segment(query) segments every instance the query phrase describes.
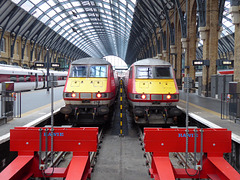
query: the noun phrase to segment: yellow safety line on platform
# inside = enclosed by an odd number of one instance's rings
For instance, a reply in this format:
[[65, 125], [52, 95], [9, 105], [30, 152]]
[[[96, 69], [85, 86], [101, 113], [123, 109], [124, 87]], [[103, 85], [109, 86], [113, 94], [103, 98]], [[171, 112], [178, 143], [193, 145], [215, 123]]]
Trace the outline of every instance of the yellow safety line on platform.
[[[221, 117], [221, 114], [211, 110], [205, 108], [194, 104], [189, 102], [189, 105], [193, 106], [200, 109], [208, 112], [217, 116]], [[187, 102], [183, 100], [182, 100], [179, 101], [185, 103]]]
[[120, 97], [120, 101], [122, 101], [122, 97]]
[[122, 118], [122, 113], [120, 113], [120, 118]]
[[122, 126], [122, 121], [120, 121], [120, 126]]
[[120, 105], [120, 109], [122, 110], [122, 105]]
[[[45, 109], [43, 108], [47, 108], [51, 106], [51, 103], [50, 103], [46, 105], [45, 105], [33, 110], [27, 112], [22, 114], [21, 117], [22, 118], [32, 114], [36, 112]], [[61, 102], [62, 101], [64, 100], [62, 99], [60, 100], [59, 100], [55, 102], [54, 101], [54, 105]], [[49, 113], [50, 111], [50, 110], [49, 108], [49, 112], [46, 113]]]

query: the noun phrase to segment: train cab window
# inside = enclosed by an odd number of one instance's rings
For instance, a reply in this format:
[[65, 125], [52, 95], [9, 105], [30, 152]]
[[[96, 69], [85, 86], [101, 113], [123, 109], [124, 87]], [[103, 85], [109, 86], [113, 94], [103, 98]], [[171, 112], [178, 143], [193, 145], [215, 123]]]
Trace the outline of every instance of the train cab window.
[[15, 75], [11, 75], [13, 76], [10, 76], [10, 81], [16, 82], [17, 81], [17, 77]]
[[28, 82], [32, 81], [31, 80], [30, 76], [26, 76], [26, 81]]
[[19, 82], [24, 82], [24, 76], [20, 76], [19, 74], [18, 80], [19, 78]]
[[146, 79], [153, 78], [153, 73], [152, 72], [153, 68], [151, 67], [137, 67], [136, 74], [136, 78], [142, 79]]
[[90, 77], [107, 77], [107, 67], [105, 66], [91, 66], [90, 69]]
[[70, 71], [70, 76], [68, 77], [87, 77], [87, 66], [72, 66], [71, 70]]
[[170, 68], [171, 67], [155, 67], [155, 74], [156, 78], [172, 78], [172, 74]]

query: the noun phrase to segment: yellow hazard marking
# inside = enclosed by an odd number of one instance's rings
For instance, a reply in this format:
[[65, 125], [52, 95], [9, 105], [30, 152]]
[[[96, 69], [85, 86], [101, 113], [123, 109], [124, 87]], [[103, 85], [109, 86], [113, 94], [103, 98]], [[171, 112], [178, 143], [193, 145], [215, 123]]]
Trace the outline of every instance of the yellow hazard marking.
[[122, 109], [122, 105], [120, 105], [120, 109]]
[[122, 88], [120, 88], [120, 93], [122, 93]]
[[122, 101], [122, 97], [120, 97], [120, 101]]
[[122, 121], [120, 121], [120, 126], [122, 126]]
[[[27, 116], [31, 115], [40, 111], [44, 109], [44, 108], [48, 108], [51, 107], [51, 103], [46, 105], [45, 105], [36, 109], [31, 110], [22, 114], [21, 117], [22, 118], [26, 117]], [[55, 106], [59, 103], [63, 102], [63, 99], [59, 100], [54, 102], [54, 106]]]
[[120, 134], [122, 134], [122, 128], [120, 131]]
[[120, 118], [122, 118], [122, 113], [120, 113]]

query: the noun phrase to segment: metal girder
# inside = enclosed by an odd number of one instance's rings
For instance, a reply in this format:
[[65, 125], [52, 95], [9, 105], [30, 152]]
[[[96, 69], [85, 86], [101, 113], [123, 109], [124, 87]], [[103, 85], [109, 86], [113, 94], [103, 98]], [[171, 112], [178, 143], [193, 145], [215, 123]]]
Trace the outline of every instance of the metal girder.
[[166, 7], [163, 2], [163, 0], [161, 0], [162, 5], [161, 3], [160, 5], [159, 2], [155, 0], [154, 0], [156, 4], [157, 4], [162, 8], [164, 13], [166, 17], [166, 21], [168, 25], [170, 34], [170, 43], [171, 45], [175, 45], [175, 35], [173, 30], [171, 26], [170, 17], [169, 19], [169, 14]]
[[[12, 27], [11, 37], [12, 39], [10, 40], [12, 41], [11, 44], [11, 50], [10, 57], [13, 58], [15, 43], [20, 30], [25, 22], [30, 18], [30, 15], [29, 14], [25, 14], [24, 16], [18, 23], [13, 29]], [[27, 42], [25, 42], [22, 48], [23, 49], [25, 49], [26, 43]], [[13, 39], [14, 37], [14, 40], [11, 40]]]
[[[166, 37], [164, 36], [163, 29], [161, 23], [161, 19], [160, 18], [157, 18], [158, 26], [159, 24], [160, 33], [162, 38], [160, 39], [162, 39], [163, 49], [166, 50], [166, 44], [167, 46], [166, 41]], [[156, 6], [154, 6], [153, 2], [156, 4], [156, 1], [151, 2], [153, 1], [149, 1], [150, 4], [155, 13], [156, 16], [158, 17], [157, 10], [156, 11]]]
[[[150, 17], [148, 11], [149, 13], [149, 10], [147, 6], [145, 4], [143, 0], [141, 5], [143, 6], [143, 9], [147, 17], [148, 21], [150, 21], [150, 25], [151, 23], [152, 25], [151, 29], [150, 29], [148, 34], [149, 38], [149, 41], [153, 42], [152, 43], [152, 47], [154, 47], [153, 41], [152, 38], [152, 31], [150, 30], [153, 29], [153, 34], [154, 32], [155, 38], [157, 36], [156, 31], [154, 24], [154, 23]], [[149, 46], [149, 51], [150, 49], [150, 44]], [[155, 49], [153, 53], [155, 54]], [[150, 53], [152, 53], [151, 50]]]
[[[17, 13], [18, 8], [16, 7], [14, 7], [13, 10], [8, 13], [7, 18], [2, 21], [5, 21], [6, 19], [6, 22], [4, 26], [2, 28], [1, 37], [0, 38], [0, 42], [2, 42], [3, 37], [9, 23], [9, 22], [14, 15], [16, 13]], [[1, 25], [2, 23], [3, 22], [0, 23]], [[1, 55], [1, 50], [0, 53]]]
[[206, 1], [198, 0], [196, 0], [197, 4], [197, 10], [199, 14], [199, 20], [198, 18], [199, 22], [199, 27], [205, 27], [206, 25]]
[[230, 0], [231, 6], [240, 6], [240, 0]]
[[175, 1], [177, 8], [178, 14], [180, 19], [181, 31], [182, 38], [187, 38], [187, 19], [184, 19], [184, 18], [181, 7], [179, 0], [175, 0]]
[[220, 1], [219, 4], [219, 21], [218, 19], [219, 22], [218, 23], [220, 28], [222, 26], [222, 22], [224, 9], [225, 0], [218, 0]]

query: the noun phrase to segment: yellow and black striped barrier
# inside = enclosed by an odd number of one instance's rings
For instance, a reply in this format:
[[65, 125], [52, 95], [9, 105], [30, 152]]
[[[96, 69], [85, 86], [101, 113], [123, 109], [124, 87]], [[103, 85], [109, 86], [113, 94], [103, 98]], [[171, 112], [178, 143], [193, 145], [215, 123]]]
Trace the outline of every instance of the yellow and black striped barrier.
[[119, 135], [120, 137], [124, 136], [123, 131], [123, 120], [122, 122], [123, 118], [123, 83], [121, 78], [120, 83], [120, 133]]

